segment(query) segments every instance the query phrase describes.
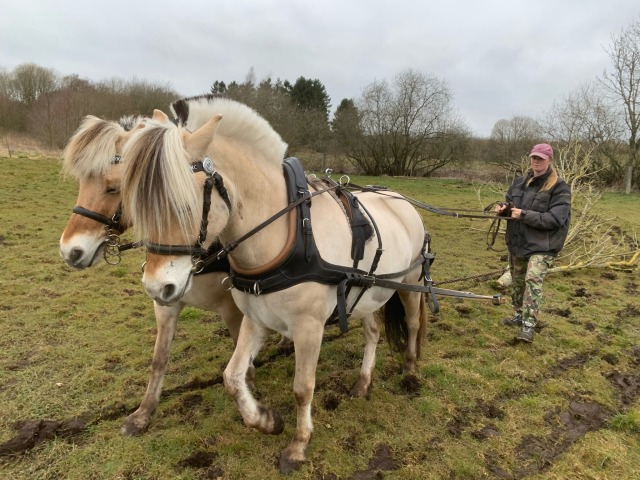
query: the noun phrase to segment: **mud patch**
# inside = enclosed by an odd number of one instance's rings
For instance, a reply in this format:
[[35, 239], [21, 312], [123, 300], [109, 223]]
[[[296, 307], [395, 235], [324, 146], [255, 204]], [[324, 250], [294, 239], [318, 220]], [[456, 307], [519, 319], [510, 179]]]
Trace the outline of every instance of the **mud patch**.
[[198, 478], [209, 480], [215, 480], [224, 476], [224, 470], [218, 465], [214, 465], [214, 461], [218, 456], [217, 452], [205, 451], [197, 451], [188, 457], [180, 461], [177, 465], [178, 469], [185, 469], [187, 468], [200, 470]]
[[595, 352], [581, 352], [574, 356], [565, 358], [558, 361], [550, 370], [551, 374], [556, 374], [562, 371], [565, 371], [572, 368], [580, 368], [590, 360], [595, 354]]
[[610, 382], [617, 391], [620, 402], [623, 406], [627, 407], [633, 404], [640, 396], [640, 375], [634, 375], [622, 373], [618, 371], [612, 371], [614, 372], [605, 373], [604, 375]]
[[635, 365], [640, 365], [640, 346], [636, 346], [631, 349], [631, 350], [630, 354], [632, 358], [632, 363]]
[[472, 309], [467, 305], [459, 304], [454, 307], [460, 316], [465, 317], [469, 317], [472, 311]]
[[605, 424], [610, 415], [600, 404], [593, 402], [587, 402], [579, 400], [571, 400], [567, 410], [557, 410], [549, 412], [545, 415], [545, 421], [552, 429], [552, 433], [545, 437], [530, 435], [525, 436], [516, 449], [516, 456], [520, 464], [515, 474], [516, 478], [521, 478], [539, 473], [549, 468], [557, 457], [567, 450], [570, 446], [587, 433], [602, 428]]
[[14, 423], [13, 428], [18, 432], [16, 436], [8, 441], [0, 445], [0, 456], [5, 456], [20, 453], [29, 450], [42, 443], [57, 438], [70, 439], [82, 433], [86, 428], [89, 422], [87, 418], [83, 417], [75, 417], [65, 421], [41, 420], [30, 420], [18, 421]]
[[390, 447], [384, 444], [380, 444], [376, 448], [372, 457], [369, 461], [367, 470], [355, 472], [351, 479], [352, 480], [376, 480], [384, 477], [384, 471], [388, 471], [399, 470], [399, 463], [394, 459]]
[[415, 375], [407, 374], [400, 380], [400, 387], [403, 392], [411, 396], [415, 396], [420, 394], [421, 390], [422, 384], [421, 380]]
[[574, 293], [574, 297], [586, 298], [591, 297], [591, 294], [583, 287], [579, 287]]
[[630, 282], [625, 285], [625, 292], [630, 295], [633, 295], [638, 294], [638, 285], [634, 282]]
[[484, 427], [477, 431], [471, 432], [471, 436], [479, 440], [483, 440], [492, 437], [496, 436], [500, 436], [501, 434], [499, 430], [495, 425], [491, 424], [484, 425]]
[[623, 309], [619, 311], [616, 315], [618, 319], [622, 319], [630, 317], [636, 317], [640, 316], [640, 310], [636, 306], [631, 304], [627, 304]]
[[571, 314], [572, 313], [571, 309], [567, 308], [548, 308], [550, 309], [545, 309], [546, 312], [566, 318], [568, 318]]
[[611, 365], [615, 365], [619, 363], [619, 359], [616, 355], [609, 353], [601, 356], [602, 359], [606, 362]]
[[610, 279], [608, 280], [613, 280], [617, 279], [617, 275], [613, 272], [606, 271], [601, 274], [601, 278]]
[[342, 400], [340, 396], [332, 392], [328, 392], [322, 400], [322, 405], [326, 411], [331, 411], [336, 410], [339, 406]]
[[223, 379], [221, 375], [219, 375], [208, 380], [202, 380], [198, 378], [177, 387], [170, 389], [164, 390], [162, 393], [161, 398], [165, 398], [174, 395], [181, 394], [187, 392], [196, 390], [200, 390], [211, 387], [211, 386], [223, 384]]
[[212, 465], [212, 464], [218, 455], [216, 452], [206, 451], [198, 451], [193, 453], [188, 457], [182, 460], [177, 465], [182, 468], [193, 468], [197, 469], [206, 468]]

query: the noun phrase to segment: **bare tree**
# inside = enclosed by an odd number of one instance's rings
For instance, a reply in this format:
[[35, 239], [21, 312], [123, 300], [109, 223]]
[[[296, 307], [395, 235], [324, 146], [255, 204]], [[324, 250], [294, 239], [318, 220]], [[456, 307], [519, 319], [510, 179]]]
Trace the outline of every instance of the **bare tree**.
[[496, 122], [492, 130], [489, 140], [487, 144], [488, 150], [485, 154], [488, 163], [498, 165], [508, 170], [519, 169], [523, 156], [527, 155], [533, 145], [540, 142], [542, 138], [541, 129], [537, 121], [530, 117], [524, 116], [515, 116], [509, 120], [503, 119]]
[[31, 106], [40, 96], [48, 94], [56, 90], [58, 86], [59, 78], [57, 74], [51, 69], [45, 68], [32, 63], [27, 63], [18, 66], [13, 70], [12, 81], [12, 86], [13, 92], [17, 99], [27, 106]]
[[385, 80], [376, 80], [365, 88], [356, 103], [362, 135], [356, 145], [347, 146], [347, 156], [365, 173], [375, 175], [385, 174], [394, 175], [428, 175], [452, 161], [464, 148], [470, 135], [469, 130], [455, 114], [452, 103], [453, 96], [446, 82], [436, 77], [411, 69], [405, 69], [395, 76], [391, 85]]
[[597, 82], [588, 82], [555, 103], [541, 122], [545, 136], [557, 145], [567, 145], [577, 142], [590, 151], [591, 171], [597, 173], [596, 177], [599, 183], [606, 184], [617, 183], [624, 174], [624, 165], [620, 163], [622, 139], [624, 135], [624, 127], [610, 102], [607, 98], [601, 84]]
[[634, 20], [627, 28], [612, 36], [609, 46], [605, 50], [613, 64], [612, 68], [603, 72], [601, 82], [621, 108], [621, 115], [624, 120], [629, 147], [624, 178], [625, 193], [629, 194], [634, 180], [639, 175], [634, 175], [634, 169], [637, 165], [640, 157], [640, 25], [640, 17]]

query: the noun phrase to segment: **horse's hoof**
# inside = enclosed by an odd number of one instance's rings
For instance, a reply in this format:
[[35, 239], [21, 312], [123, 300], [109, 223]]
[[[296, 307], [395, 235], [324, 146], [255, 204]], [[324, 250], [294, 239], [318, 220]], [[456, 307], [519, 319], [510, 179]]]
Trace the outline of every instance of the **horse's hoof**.
[[137, 426], [135, 420], [127, 418], [120, 432], [124, 436], [137, 436], [142, 435], [146, 430], [148, 425], [149, 424], [145, 423], [141, 426]]
[[354, 398], [366, 398], [369, 396], [371, 384], [367, 385], [362, 384], [359, 380], [352, 388], [350, 391], [350, 396]]
[[286, 452], [283, 452], [280, 457], [279, 466], [280, 473], [284, 475], [288, 474], [299, 469], [303, 465], [304, 461], [290, 459]]
[[273, 411], [272, 410], [272, 414], [273, 430], [272, 428], [271, 434], [276, 435], [281, 434], [284, 430], [284, 422], [281, 417], [277, 412]]

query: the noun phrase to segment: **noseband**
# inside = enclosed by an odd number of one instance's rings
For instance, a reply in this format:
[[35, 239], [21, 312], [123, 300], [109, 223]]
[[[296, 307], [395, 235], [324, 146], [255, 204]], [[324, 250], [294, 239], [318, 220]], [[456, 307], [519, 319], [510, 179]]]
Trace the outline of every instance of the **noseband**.
[[161, 255], [191, 255], [192, 261], [192, 272], [198, 274], [205, 266], [205, 259], [210, 252], [203, 247], [207, 235], [208, 221], [208, 216], [211, 204], [211, 196], [214, 186], [225, 203], [230, 213], [231, 211], [231, 204], [226, 187], [220, 174], [214, 170], [213, 163], [210, 158], [206, 157], [201, 161], [191, 163], [191, 169], [192, 173], [204, 172], [207, 176], [204, 184], [203, 199], [203, 209], [198, 239], [193, 245], [180, 245], [164, 244], [149, 242], [144, 243], [148, 252]]

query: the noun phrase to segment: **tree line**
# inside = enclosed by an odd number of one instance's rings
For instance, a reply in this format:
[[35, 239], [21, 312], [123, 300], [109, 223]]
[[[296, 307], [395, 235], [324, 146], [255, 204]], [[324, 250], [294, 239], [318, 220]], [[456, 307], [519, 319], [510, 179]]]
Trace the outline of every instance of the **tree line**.
[[[331, 118], [331, 100], [321, 80], [299, 77], [294, 82], [268, 77], [258, 81], [252, 67], [242, 82], [215, 79], [207, 93], [237, 100], [250, 106], [267, 119], [289, 145], [289, 154], [316, 159], [313, 169], [324, 167], [328, 160], [344, 159], [353, 172], [371, 175], [429, 176], [448, 164], [487, 163], [517, 171], [533, 143], [548, 142], [559, 148], [578, 142], [582, 149], [564, 151], [585, 151], [589, 153], [591, 175], [601, 184], [623, 187], [627, 192], [640, 184], [640, 18], [613, 36], [606, 52], [612, 63], [600, 77], [587, 82], [561, 99], [556, 99], [544, 118], [518, 117], [497, 120], [488, 139], [475, 138], [455, 109], [453, 93], [445, 79], [409, 68], [402, 70], [389, 79], [376, 80], [364, 87], [359, 96], [341, 100]], [[49, 69], [28, 62], [12, 70], [0, 69], [0, 130], [29, 133], [52, 147], [62, 148], [87, 113], [113, 120], [128, 114], [150, 115], [155, 107], [167, 110], [169, 104], [181, 96], [168, 85], [159, 85], [136, 79], [127, 81], [115, 78], [97, 83], [73, 75], [61, 76]]]

